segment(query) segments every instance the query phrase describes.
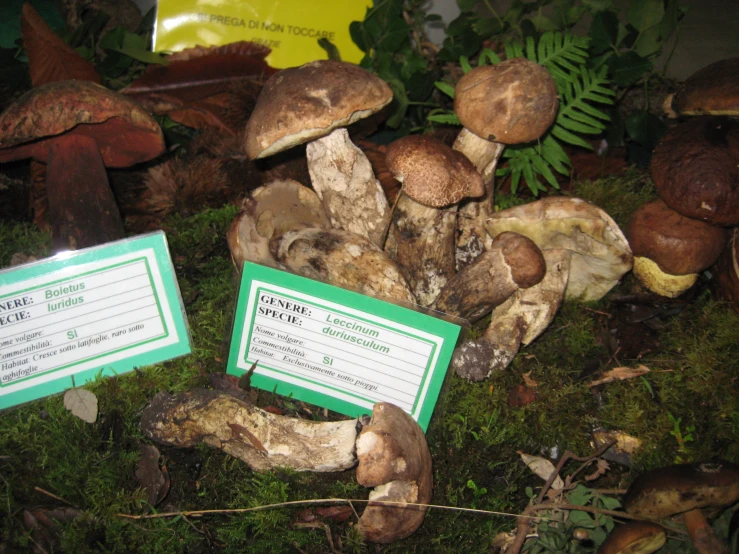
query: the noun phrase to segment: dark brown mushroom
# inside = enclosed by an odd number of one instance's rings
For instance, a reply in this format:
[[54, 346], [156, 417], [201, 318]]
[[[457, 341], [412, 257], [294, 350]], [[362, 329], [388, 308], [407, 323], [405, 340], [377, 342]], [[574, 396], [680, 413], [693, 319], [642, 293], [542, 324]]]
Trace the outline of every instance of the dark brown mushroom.
[[641, 521], [632, 521], [618, 526], [598, 549], [597, 554], [652, 554], [661, 548], [666, 542], [666, 534], [664, 528], [656, 523]]
[[697, 117], [678, 125], [667, 132], [656, 147], [652, 156], [651, 167], [652, 178], [660, 196], [669, 207], [686, 217], [702, 220], [714, 225], [723, 226], [739, 226], [739, 123], [724, 117]]
[[698, 71], [686, 79], [674, 96], [668, 98], [666, 105], [668, 114], [676, 116], [711, 115], [727, 115], [732, 116], [739, 115], [739, 58], [731, 58], [715, 62]]
[[723, 252], [714, 267], [716, 278], [716, 285], [719, 297], [728, 302], [732, 305], [735, 311], [739, 312], [739, 226], [731, 232], [730, 237]]
[[94, 83], [83, 81], [60, 81], [34, 88], [22, 96], [0, 116], [0, 162], [31, 158], [47, 164], [46, 184], [49, 208], [49, 217], [56, 249], [77, 249], [122, 238], [124, 234], [123, 224], [106, 175], [106, 167], [126, 167], [149, 160], [163, 153], [165, 146], [161, 130], [155, 120], [139, 106], [121, 95]]
[[727, 551], [726, 546], [722, 545], [707, 522], [701, 510], [710, 507], [726, 507], [739, 500], [739, 466], [723, 462], [712, 464], [686, 464], [670, 466], [649, 471], [634, 481], [625, 495], [623, 504], [625, 509], [629, 514], [656, 521], [678, 514], [684, 514], [685, 524], [694, 546], [700, 554], [721, 554]]
[[[389, 403], [377, 403], [373, 408], [371, 423], [363, 428], [356, 442], [358, 463], [356, 478], [360, 485], [375, 488], [370, 494], [370, 502], [359, 520], [359, 529], [366, 540], [378, 543], [390, 543], [407, 537], [417, 530], [423, 522], [432, 494], [432, 462], [424, 434], [416, 422], [403, 410]], [[381, 500], [390, 504], [380, 504]]]
[[627, 227], [626, 233], [634, 258], [633, 274], [650, 290], [664, 296], [671, 297], [677, 296], [694, 284], [700, 272], [711, 266], [723, 251], [726, 235], [725, 229], [698, 220], [685, 217], [671, 209], [660, 199], [641, 206], [632, 216]]

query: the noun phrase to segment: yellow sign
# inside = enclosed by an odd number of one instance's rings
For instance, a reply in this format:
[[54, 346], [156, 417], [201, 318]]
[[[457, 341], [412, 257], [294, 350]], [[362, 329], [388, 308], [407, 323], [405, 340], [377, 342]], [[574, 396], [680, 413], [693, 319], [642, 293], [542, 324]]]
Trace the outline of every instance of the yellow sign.
[[348, 27], [353, 20], [363, 20], [367, 7], [371, 5], [371, 0], [171, 0], [159, 0], [154, 37], [154, 51], [177, 51], [198, 45], [205, 46], [221, 45], [242, 40], [257, 42], [271, 48], [272, 52], [267, 59], [270, 65], [277, 68], [296, 66], [318, 59], [327, 59], [327, 54], [318, 44], [318, 39], [325, 38], [338, 47], [342, 60], [357, 63], [364, 55], [351, 40]]

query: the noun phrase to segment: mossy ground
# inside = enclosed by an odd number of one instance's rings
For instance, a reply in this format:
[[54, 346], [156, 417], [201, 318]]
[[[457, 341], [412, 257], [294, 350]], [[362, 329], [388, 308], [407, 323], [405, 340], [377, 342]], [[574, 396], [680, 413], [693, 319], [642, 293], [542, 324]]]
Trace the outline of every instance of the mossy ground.
[[[608, 298], [630, 293], [633, 285], [629, 277], [605, 299], [595, 304], [566, 304], [546, 332], [518, 355], [511, 367], [482, 383], [470, 383], [448, 374], [427, 435], [434, 462], [434, 504], [519, 513], [529, 501], [524, 490], [542, 484], [520, 461], [518, 451], [539, 455], [559, 455], [567, 449], [581, 456], [591, 452], [591, 431], [598, 427], [621, 430], [645, 442], [632, 470], [616, 465], [596, 486], [627, 485], [637, 472], [681, 460], [724, 459], [739, 463], [739, 316], [712, 298], [705, 277], [689, 301], [669, 303], [658, 315], [659, 325], [641, 329], [650, 347], [626, 357], [610, 343], [615, 323], [625, 321], [622, 307]], [[236, 284], [224, 236], [236, 209], [227, 206], [188, 218], [171, 218], [165, 226], [195, 346], [191, 356], [88, 385], [99, 398], [101, 417], [90, 426], [64, 410], [60, 396], [43, 399], [0, 414], [0, 504], [4, 513], [0, 532], [6, 551], [29, 552], [34, 544], [21, 519], [24, 507], [62, 505], [35, 487], [55, 494], [83, 511], [83, 516], [58, 528], [60, 552], [330, 552], [325, 529], [294, 526], [298, 508], [277, 508], [245, 514], [135, 521], [118, 518], [119, 513], [141, 514], [151, 511], [134, 476], [140, 444], [146, 441], [138, 427], [141, 411], [158, 390], [183, 391], [208, 384], [208, 375], [224, 369]], [[220, 451], [202, 447], [186, 450], [161, 448], [171, 479], [171, 491], [157, 511], [245, 508], [292, 500], [333, 497], [366, 498], [368, 492], [354, 483], [353, 470], [330, 476], [279, 472], [258, 474]], [[380, 548], [363, 544], [350, 523], [328, 523], [343, 552], [490, 552], [495, 533], [515, 527], [512, 517], [431, 510], [422, 528], [406, 541]], [[605, 208], [622, 227], [632, 211], [654, 194], [643, 173], [631, 172], [616, 178], [578, 185], [573, 192]], [[45, 255], [47, 238], [29, 225], [0, 223], [0, 266], [7, 266], [13, 253]], [[643, 377], [589, 388], [588, 383], [604, 369], [641, 364], [652, 370]], [[523, 382], [523, 373], [538, 383], [536, 401], [520, 409], [507, 404], [509, 389]], [[276, 404], [289, 411], [304, 411], [301, 405], [260, 393], [259, 404]]]

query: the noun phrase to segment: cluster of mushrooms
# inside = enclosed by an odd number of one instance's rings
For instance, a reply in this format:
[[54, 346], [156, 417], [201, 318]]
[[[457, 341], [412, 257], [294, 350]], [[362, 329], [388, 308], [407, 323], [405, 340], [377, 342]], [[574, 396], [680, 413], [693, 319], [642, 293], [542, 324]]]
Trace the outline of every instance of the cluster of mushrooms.
[[633, 274], [649, 290], [663, 296], [674, 298], [688, 290], [696, 281], [700, 273], [710, 268], [720, 259], [714, 270], [719, 292], [739, 310], [739, 123], [729, 117], [739, 115], [739, 57], [711, 64], [688, 78], [677, 93], [668, 97], [664, 107], [669, 116], [687, 118], [670, 129], [655, 148], [651, 163], [651, 174], [660, 198], [643, 206], [634, 213], [626, 231], [634, 256]]
[[293, 182], [273, 182], [254, 191], [228, 232], [228, 241], [236, 267], [248, 260], [280, 268], [373, 296], [446, 314], [472, 323], [493, 312], [491, 324], [482, 337], [458, 347], [452, 363], [458, 374], [475, 381], [509, 365], [521, 345], [533, 341], [550, 323], [564, 298], [599, 300], [631, 268], [632, 254], [626, 239], [611, 217], [595, 206], [577, 198], [549, 198], [496, 213], [493, 208], [493, 180], [496, 164], [506, 144], [526, 143], [538, 139], [554, 121], [558, 106], [556, 87], [546, 68], [524, 59], [512, 59], [493, 66], [480, 66], [467, 73], [456, 86], [455, 109], [464, 127], [452, 148], [429, 136], [406, 136], [388, 145], [386, 162], [390, 172], [403, 184], [395, 206], [391, 206], [364, 153], [351, 142], [345, 126], [381, 110], [392, 101], [392, 92], [385, 82], [355, 65], [333, 61], [319, 61], [278, 72], [266, 82], [246, 128], [246, 152], [251, 159], [263, 158], [305, 142], [312, 188]]

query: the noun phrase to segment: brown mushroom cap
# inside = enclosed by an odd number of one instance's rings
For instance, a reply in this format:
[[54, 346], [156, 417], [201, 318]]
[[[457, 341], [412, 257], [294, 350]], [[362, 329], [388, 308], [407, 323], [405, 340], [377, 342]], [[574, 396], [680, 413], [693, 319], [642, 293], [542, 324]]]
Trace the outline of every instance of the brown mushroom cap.
[[609, 291], [632, 266], [632, 254], [626, 239], [615, 221], [600, 208], [579, 198], [563, 197], [550, 197], [495, 213], [485, 221], [485, 229], [493, 237], [505, 231], [512, 231], [530, 238], [542, 251], [554, 249], [567, 251], [570, 255], [566, 294], [567, 298], [590, 301], [599, 299]]
[[685, 122], [669, 130], [663, 137], [655, 149], [652, 157], [651, 168], [652, 177], [660, 196], [669, 207], [687, 217], [702, 220], [714, 225], [731, 226], [739, 224], [739, 123], [723, 117], [698, 117]]
[[674, 97], [671, 108], [680, 115], [700, 115], [704, 114], [719, 115], [739, 115], [739, 58], [730, 58], [713, 63], [690, 76], [682, 85]]
[[264, 85], [246, 128], [246, 152], [250, 159], [262, 158], [326, 135], [338, 127], [346, 126], [375, 113], [391, 102], [393, 95], [391, 89], [383, 80], [364, 69], [351, 63], [329, 60], [319, 60], [297, 67], [285, 69], [271, 76]]
[[642, 521], [630, 521], [630, 522], [620, 525], [609, 535], [607, 539], [598, 549], [597, 554], [650, 554], [660, 549], [666, 542], [666, 534], [664, 528], [655, 523]]
[[526, 143], [540, 138], [554, 121], [558, 108], [558, 95], [555, 82], [545, 67], [524, 58], [513, 58], [494, 65], [478, 66], [463, 76], [455, 87], [454, 109], [464, 127], [483, 139], [508, 144]]
[[473, 165], [463, 154], [452, 149], [439, 140], [427, 135], [409, 135], [395, 141], [388, 146], [386, 158], [387, 165], [394, 177], [403, 183], [403, 192], [417, 202], [432, 207], [441, 207], [456, 203], [466, 197], [478, 197], [483, 195], [485, 191], [482, 178]]
[[715, 464], [689, 464], [675, 465], [648, 471], [632, 483], [627, 492], [623, 502], [624, 508], [629, 514], [657, 521], [673, 515], [705, 507], [717, 507], [730, 505], [739, 500], [739, 466], [724, 462]]
[[372, 422], [363, 428], [356, 442], [358, 463], [356, 475], [357, 481], [363, 486], [375, 488], [369, 500], [384, 500], [400, 503], [396, 505], [369, 504], [360, 518], [359, 527], [365, 539], [376, 543], [389, 543], [406, 537], [415, 532], [424, 520], [427, 508], [423, 506], [408, 506], [403, 503], [428, 504], [432, 496], [432, 461], [423, 431], [409, 415], [397, 406], [387, 403], [378, 403], [373, 407]]
[[94, 83], [86, 81], [57, 81], [31, 89], [0, 115], [0, 162], [32, 157], [40, 161], [46, 162], [51, 144], [57, 136], [73, 134], [91, 137], [96, 141], [106, 167], [127, 167], [153, 158], [164, 152], [165, 146], [161, 129], [154, 119], [139, 105], [122, 95]]
[[685, 217], [671, 209], [660, 199], [643, 205], [632, 216], [625, 231], [634, 256], [645, 257], [655, 262], [663, 272], [673, 275], [682, 275], [698, 273], [706, 269], [714, 263], [723, 249], [726, 236], [725, 230], [701, 221]]

